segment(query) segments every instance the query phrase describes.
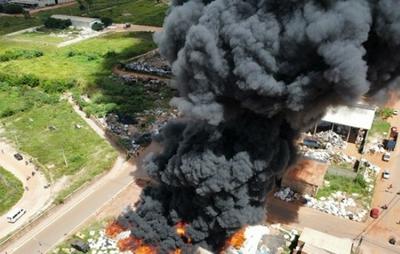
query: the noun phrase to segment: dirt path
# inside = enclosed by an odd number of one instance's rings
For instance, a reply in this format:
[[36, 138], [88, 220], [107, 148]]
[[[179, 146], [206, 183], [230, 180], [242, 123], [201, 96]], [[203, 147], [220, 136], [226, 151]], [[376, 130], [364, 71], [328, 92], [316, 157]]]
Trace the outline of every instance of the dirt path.
[[72, 1], [72, 2], [61, 4], [59, 4], [51, 6], [44, 7], [30, 10], [29, 12], [30, 14], [34, 14], [39, 12], [44, 11], [55, 9], [62, 8], [64, 7], [76, 5], [76, 1]]
[[[51, 188], [44, 189], [44, 186], [47, 185], [47, 180], [41, 172], [36, 172], [33, 164], [30, 163], [26, 164], [26, 161], [30, 159], [23, 154], [24, 160], [18, 162], [13, 155], [18, 152], [4, 140], [0, 140], [0, 166], [14, 174], [23, 184], [23, 186], [28, 188], [28, 191], [25, 191], [21, 199], [13, 208], [17, 207], [26, 209], [28, 212], [15, 223], [11, 224], [7, 222], [6, 217], [7, 213], [0, 217], [0, 238], [4, 237], [11, 232], [17, 229], [24, 224], [31, 218], [43, 210], [50, 204], [52, 193]], [[32, 178], [27, 180], [28, 175]], [[32, 172], [36, 174], [32, 177]]]

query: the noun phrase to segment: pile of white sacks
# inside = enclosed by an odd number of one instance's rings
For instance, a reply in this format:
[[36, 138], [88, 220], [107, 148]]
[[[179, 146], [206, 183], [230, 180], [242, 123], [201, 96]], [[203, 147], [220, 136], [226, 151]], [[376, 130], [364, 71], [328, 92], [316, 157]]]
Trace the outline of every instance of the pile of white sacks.
[[307, 201], [306, 206], [314, 208], [326, 213], [345, 218], [357, 221], [362, 221], [366, 215], [368, 211], [367, 210], [358, 208], [356, 203], [352, 197], [348, 197], [339, 191], [326, 198], [322, 196], [319, 200], [308, 195], [303, 196]]
[[117, 244], [117, 242], [121, 239], [129, 237], [130, 233], [129, 231], [126, 231], [119, 234], [116, 239], [111, 239], [106, 236], [104, 230], [103, 230], [99, 232], [91, 231], [89, 233], [90, 237], [87, 241], [90, 247], [91, 251], [91, 253], [98, 254], [114, 254], [127, 253], [131, 253], [129, 252], [122, 252], [118, 249]]

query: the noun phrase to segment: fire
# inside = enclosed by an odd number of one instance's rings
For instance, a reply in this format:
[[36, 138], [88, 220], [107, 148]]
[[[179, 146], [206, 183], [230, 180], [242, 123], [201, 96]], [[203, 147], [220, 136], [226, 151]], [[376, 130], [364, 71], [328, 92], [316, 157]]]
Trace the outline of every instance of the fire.
[[[184, 222], [180, 222], [176, 224], [176, 232], [182, 239], [185, 243], [191, 243], [191, 239], [188, 235], [187, 237], [186, 226], [187, 224]], [[181, 253], [181, 250], [179, 250], [178, 254]]]
[[240, 249], [243, 245], [246, 239], [245, 240], [245, 236], [246, 226], [235, 233], [227, 240], [226, 244], [227, 248], [229, 246], [231, 246], [236, 249]]
[[135, 249], [132, 253], [137, 254], [156, 254], [156, 252], [154, 248], [150, 246], [146, 245], [143, 245]]
[[176, 250], [170, 253], [171, 254], [182, 254], [182, 250], [180, 249], [176, 249]]
[[117, 235], [126, 230], [124, 227], [117, 222], [115, 221], [114, 220], [111, 224], [106, 227], [105, 233], [108, 237], [113, 238], [115, 238]]
[[118, 241], [117, 245], [121, 252], [129, 251], [133, 251], [139, 247], [139, 245], [140, 247], [142, 242], [141, 240], [131, 236], [126, 238], [125, 238]]

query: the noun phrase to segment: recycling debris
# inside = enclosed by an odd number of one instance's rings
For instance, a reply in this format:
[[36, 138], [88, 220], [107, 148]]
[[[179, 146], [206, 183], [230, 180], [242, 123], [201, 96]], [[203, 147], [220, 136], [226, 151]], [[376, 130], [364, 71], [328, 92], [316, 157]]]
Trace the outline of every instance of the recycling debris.
[[353, 198], [349, 197], [344, 193], [339, 191], [334, 193], [333, 193], [328, 197], [321, 197], [319, 200], [315, 198], [308, 195], [304, 195], [305, 200], [307, 201], [306, 204], [307, 206], [329, 214], [356, 221], [363, 221], [368, 212], [366, 209], [360, 208], [357, 205], [357, 204]]
[[156, 67], [144, 62], [132, 62], [127, 64], [126, 65], [125, 63], [124, 68], [129, 71], [140, 72], [145, 73], [152, 74], [164, 77], [168, 77], [172, 75], [172, 72], [170, 68], [166, 65], [167, 66]]

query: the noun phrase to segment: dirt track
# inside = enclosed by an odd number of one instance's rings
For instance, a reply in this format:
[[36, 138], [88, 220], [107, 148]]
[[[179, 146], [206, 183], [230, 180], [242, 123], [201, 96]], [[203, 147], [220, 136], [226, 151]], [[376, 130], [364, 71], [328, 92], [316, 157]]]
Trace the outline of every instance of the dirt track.
[[[24, 192], [23, 196], [20, 200], [14, 207], [24, 208], [28, 212], [14, 224], [7, 223], [6, 216], [7, 213], [0, 217], [0, 238], [4, 237], [8, 234], [15, 230], [25, 223], [36, 214], [42, 210], [45, 209], [51, 198], [51, 188], [44, 189], [44, 187], [47, 183], [47, 181], [43, 174], [34, 170], [34, 165], [30, 163], [26, 164], [28, 158], [24, 156], [24, 160], [18, 162], [14, 157], [14, 155], [17, 151], [4, 140], [0, 140], [0, 166], [14, 174], [23, 184], [24, 187], [28, 187], [29, 190]], [[32, 172], [36, 173], [32, 178]], [[30, 176], [29, 180], [26, 179]]]

